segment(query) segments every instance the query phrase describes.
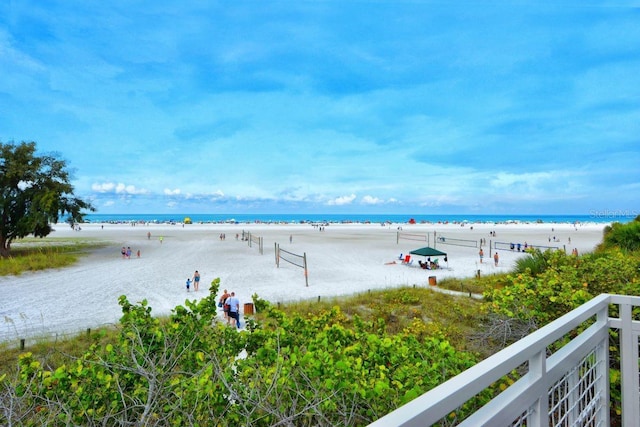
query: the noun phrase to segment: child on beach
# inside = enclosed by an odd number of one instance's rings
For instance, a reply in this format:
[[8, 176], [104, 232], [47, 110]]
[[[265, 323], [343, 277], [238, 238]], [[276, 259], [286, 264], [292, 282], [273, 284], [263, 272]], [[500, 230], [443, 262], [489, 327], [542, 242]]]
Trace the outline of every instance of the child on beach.
[[187, 292], [189, 292], [191, 283], [191, 279], [189, 278], [187, 278], [186, 283], [186, 288]]

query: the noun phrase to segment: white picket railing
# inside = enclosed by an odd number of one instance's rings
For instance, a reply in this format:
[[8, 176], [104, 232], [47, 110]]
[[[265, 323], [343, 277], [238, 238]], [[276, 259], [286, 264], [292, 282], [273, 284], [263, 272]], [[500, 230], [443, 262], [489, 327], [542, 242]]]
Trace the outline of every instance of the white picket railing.
[[[609, 426], [609, 328], [617, 329], [619, 334], [621, 365], [622, 422], [624, 427], [640, 426], [640, 400], [639, 349], [640, 321], [632, 316], [632, 309], [640, 306], [640, 297], [604, 294], [597, 297], [403, 406], [372, 423], [369, 427], [449, 425], [448, 416], [479, 393], [516, 369], [527, 369], [524, 375], [492, 400], [456, 425], [465, 426], [525, 426], [530, 427], [555, 426]], [[586, 326], [585, 322], [591, 322], [590, 326], [553, 354], [549, 354], [549, 347], [582, 325]], [[618, 306], [619, 317], [610, 317], [610, 305]]]

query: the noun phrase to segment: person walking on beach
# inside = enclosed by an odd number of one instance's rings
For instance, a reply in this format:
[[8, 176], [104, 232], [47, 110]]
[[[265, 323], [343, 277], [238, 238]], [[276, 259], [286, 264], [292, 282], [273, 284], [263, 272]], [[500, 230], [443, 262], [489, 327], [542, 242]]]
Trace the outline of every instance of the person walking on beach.
[[235, 295], [235, 292], [232, 291], [230, 296], [227, 300], [229, 307], [229, 317], [233, 320], [231, 324], [236, 326], [239, 330], [240, 327], [239, 312], [239, 307], [240, 303], [238, 299]]
[[186, 289], [188, 293], [190, 291], [191, 279], [189, 278], [187, 278], [186, 283]]
[[497, 268], [499, 261], [499, 256], [497, 251], [494, 255], [494, 264]]
[[197, 292], [199, 288], [200, 277], [200, 273], [196, 270], [193, 277], [194, 288], [194, 292], [195, 290]]
[[219, 301], [222, 305], [223, 309], [223, 315], [224, 319], [226, 319], [228, 324], [230, 321], [229, 314], [229, 307], [227, 303], [227, 299], [231, 296], [230, 295], [227, 290], [228, 289], [224, 289], [224, 291]]
[[480, 248], [479, 253], [480, 263], [483, 263], [484, 252], [482, 248]]
[[163, 241], [163, 236], [160, 236], [159, 239], [161, 245]]
[[149, 241], [151, 237], [151, 233], [149, 232], [148, 231], [147, 236], [147, 237]]

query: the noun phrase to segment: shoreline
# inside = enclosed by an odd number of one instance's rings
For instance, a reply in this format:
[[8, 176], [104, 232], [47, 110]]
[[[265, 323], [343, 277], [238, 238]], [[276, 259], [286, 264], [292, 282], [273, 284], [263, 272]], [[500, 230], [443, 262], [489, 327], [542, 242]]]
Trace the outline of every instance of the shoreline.
[[411, 220], [416, 223], [433, 225], [454, 223], [487, 224], [523, 223], [556, 224], [573, 224], [582, 223], [605, 224], [616, 221], [621, 222], [628, 222], [635, 218], [634, 212], [626, 211], [594, 211], [587, 214], [577, 214], [573, 215], [557, 214], [534, 215], [530, 214], [322, 214], [232, 214], [122, 214], [87, 214], [85, 217], [90, 224], [121, 224], [132, 223], [181, 224], [187, 217], [195, 224], [205, 224], [209, 225], [232, 224], [236, 225], [257, 223], [272, 224], [309, 224], [317, 223], [336, 224], [408, 224]]
[[[221, 280], [220, 288], [235, 291], [243, 304], [249, 302], [254, 294], [273, 303], [353, 294], [369, 290], [413, 285], [429, 287], [430, 275], [439, 281], [447, 277], [473, 277], [479, 270], [482, 275], [508, 272], [523, 253], [499, 248], [500, 262], [495, 266], [490, 254], [496, 243], [526, 243], [531, 246], [552, 246], [570, 252], [575, 248], [581, 253], [592, 251], [601, 240], [605, 224], [469, 224], [330, 224], [322, 227], [308, 224], [134, 224], [81, 224], [78, 232], [65, 223], [55, 225], [55, 231], [43, 240], [65, 238], [90, 238], [105, 241], [107, 245], [84, 256], [72, 267], [0, 278], [0, 341], [33, 336], [84, 330], [99, 325], [115, 323], [122, 316], [117, 297], [125, 294], [132, 304], [146, 299], [154, 315], [169, 314], [174, 307], [184, 304], [185, 299], [198, 299], [207, 295], [210, 282], [218, 276]], [[425, 270], [415, 267], [422, 257], [413, 257], [413, 266], [403, 265], [398, 256], [424, 246], [433, 246], [447, 254], [447, 263], [440, 259], [442, 270]], [[283, 250], [307, 258], [308, 270], [306, 277], [303, 269], [283, 260], [277, 267], [275, 255], [278, 245]], [[202, 274], [201, 291], [187, 293], [184, 286], [187, 277], [192, 277], [196, 269]], [[140, 249], [141, 258], [121, 259], [121, 246], [130, 246], [134, 254]], [[478, 248], [469, 245], [485, 239], [483, 263], [479, 259]], [[254, 241], [240, 240], [243, 232], [252, 234]]]

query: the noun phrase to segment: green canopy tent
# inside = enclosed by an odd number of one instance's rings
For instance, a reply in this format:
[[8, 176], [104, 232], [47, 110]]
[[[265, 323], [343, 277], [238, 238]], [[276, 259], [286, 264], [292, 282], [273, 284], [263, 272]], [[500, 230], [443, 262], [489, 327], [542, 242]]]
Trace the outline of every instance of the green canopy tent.
[[436, 256], [446, 256], [447, 254], [438, 250], [434, 248], [428, 247], [422, 247], [424, 248], [417, 249], [410, 252], [410, 254], [414, 255], [427, 256], [425, 257]]
[[413, 255], [418, 255], [426, 257], [436, 257], [441, 256], [445, 257], [445, 260], [448, 266], [448, 263], [447, 254], [434, 248], [429, 247], [425, 247], [414, 250], [409, 253]]

